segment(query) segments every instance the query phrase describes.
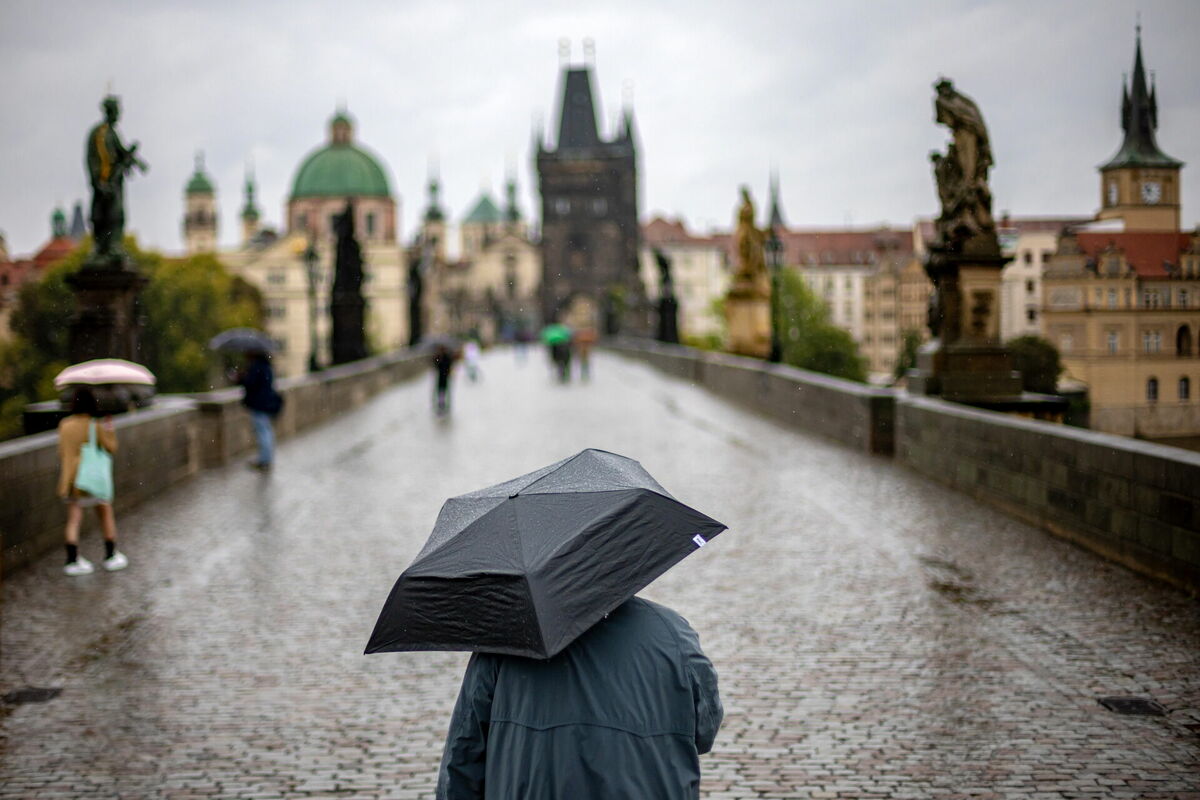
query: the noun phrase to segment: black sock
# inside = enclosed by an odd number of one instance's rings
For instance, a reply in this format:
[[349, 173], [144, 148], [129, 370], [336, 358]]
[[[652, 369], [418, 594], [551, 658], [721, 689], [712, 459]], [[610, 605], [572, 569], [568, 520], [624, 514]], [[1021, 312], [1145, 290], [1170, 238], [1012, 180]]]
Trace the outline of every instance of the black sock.
[[106, 559], [112, 558], [116, 549], [116, 544], [115, 540], [107, 540], [107, 538], [104, 542], [105, 546]]
[[66, 562], [68, 564], [76, 562], [78, 554], [77, 551], [77, 545], [73, 544], [65, 544], [67, 553]]

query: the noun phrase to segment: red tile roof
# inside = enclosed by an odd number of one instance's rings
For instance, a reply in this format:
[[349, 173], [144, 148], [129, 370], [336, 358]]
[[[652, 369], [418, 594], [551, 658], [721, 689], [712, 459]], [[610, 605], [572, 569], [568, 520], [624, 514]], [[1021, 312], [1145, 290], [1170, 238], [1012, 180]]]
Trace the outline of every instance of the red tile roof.
[[69, 237], [63, 236], [54, 238], [32, 257], [33, 263], [38, 272], [61, 260], [71, 253], [76, 247], [78, 243]]
[[1081, 251], [1090, 258], [1098, 258], [1108, 247], [1113, 246], [1122, 253], [1132, 269], [1141, 277], [1148, 278], [1169, 276], [1165, 264], [1180, 265], [1182, 252], [1188, 248], [1192, 235], [1185, 233], [1161, 232], [1108, 232], [1082, 233], [1076, 235]]

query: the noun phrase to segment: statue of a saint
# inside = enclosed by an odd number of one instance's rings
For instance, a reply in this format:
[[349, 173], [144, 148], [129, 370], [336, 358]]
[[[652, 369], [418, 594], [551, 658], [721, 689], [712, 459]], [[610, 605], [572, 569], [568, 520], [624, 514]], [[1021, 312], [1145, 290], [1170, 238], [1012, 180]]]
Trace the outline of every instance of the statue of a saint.
[[733, 280], [735, 286], [740, 285], [754, 289], [764, 297], [769, 294], [769, 279], [765, 261], [763, 232], [755, 226], [755, 210], [748, 190], [744, 185], [741, 189], [742, 202], [738, 212], [736, 229], [734, 234], [738, 263]]
[[136, 156], [137, 142], [127, 148], [121, 141], [115, 129], [120, 113], [118, 97], [110, 95], [105, 97], [101, 105], [106, 119], [89, 132], [86, 147], [86, 164], [93, 193], [91, 209], [91, 219], [94, 243], [89, 263], [120, 268], [124, 259], [123, 239], [125, 222], [123, 188], [125, 177], [135, 166], [145, 172], [149, 167]]
[[362, 250], [355, 236], [355, 209], [352, 200], [348, 199], [343, 212], [334, 217], [334, 230], [336, 237], [335, 271], [331, 292], [330, 312], [332, 317], [330, 351], [333, 365], [365, 358], [367, 354], [365, 335], [365, 301], [361, 292], [364, 276]]
[[361, 248], [355, 236], [354, 215], [354, 206], [352, 201], [348, 199], [343, 212], [334, 216], [334, 231], [336, 238], [335, 271], [332, 291], [356, 293], [360, 291], [363, 280], [363, 276]]
[[992, 199], [988, 183], [988, 173], [993, 162], [988, 133], [978, 106], [971, 99], [955, 90], [951, 81], [944, 79], [935, 84], [935, 121], [951, 128], [953, 139], [945, 154], [935, 153], [931, 155], [942, 211], [936, 223], [939, 246], [959, 252], [968, 241], [977, 240], [973, 249], [998, 250], [991, 208]]

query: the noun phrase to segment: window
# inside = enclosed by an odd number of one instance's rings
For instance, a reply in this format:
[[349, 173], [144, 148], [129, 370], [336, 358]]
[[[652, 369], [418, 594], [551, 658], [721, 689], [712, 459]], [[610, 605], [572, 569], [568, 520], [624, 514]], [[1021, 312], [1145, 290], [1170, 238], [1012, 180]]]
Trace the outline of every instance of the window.
[[366, 216], [366, 222], [365, 227], [367, 236], [372, 238], [375, 234], [376, 217], [374, 212], [369, 212]]
[[1027, 250], [1023, 253], [1022, 258], [1025, 264], [1033, 264], [1033, 253]]
[[267, 280], [269, 284], [280, 285], [286, 283], [286, 272], [279, 269], [273, 269], [268, 273]]
[[1042, 253], [1042, 262], [1045, 263], [1049, 262], [1054, 256], [1054, 250], [1043, 250]]
[[1143, 348], [1144, 352], [1150, 354], [1159, 353], [1161, 350], [1161, 332], [1157, 331], [1143, 331]]
[[1182, 401], [1190, 400], [1190, 381], [1188, 377], [1184, 376], [1179, 378], [1178, 383], [1178, 399]]
[[1149, 403], [1155, 403], [1158, 398], [1158, 379], [1153, 377], [1148, 379], [1146, 389], [1146, 398]]
[[1108, 331], [1106, 335], [1107, 348], [1108, 354], [1116, 354], [1119, 352], [1120, 342], [1120, 335], [1118, 331]]
[[1144, 308], [1157, 308], [1159, 305], [1160, 299], [1158, 290], [1144, 290], [1142, 297], [1142, 304]]
[[1101, 305], [1103, 294], [1103, 290], [1097, 286], [1094, 291], [1094, 298], [1096, 306], [1098, 307]]
[[1176, 336], [1176, 355], [1179, 357], [1190, 357], [1192, 353], [1192, 340], [1190, 326], [1184, 324], [1178, 328]]
[[1124, 294], [1124, 306], [1128, 308], [1132, 306], [1132, 289], [1126, 287]]
[[570, 211], [570, 201], [565, 198], [557, 198], [554, 202], [554, 212], [560, 216], [566, 216]]
[[265, 310], [267, 318], [276, 319], [284, 318], [286, 315], [286, 304], [282, 303], [271, 303], [266, 306]]
[[602, 216], [606, 214], [607, 210], [607, 202], [605, 198], [597, 198], [592, 201], [592, 210], [595, 216]]
[[1063, 333], [1060, 337], [1060, 348], [1063, 353], [1068, 353], [1072, 350], [1073, 344], [1073, 335], [1070, 333]]
[[1188, 290], [1186, 289], [1180, 289], [1178, 294], [1179, 308], [1187, 308], [1190, 300]]
[[1036, 322], [1037, 318], [1037, 309], [1033, 307], [1029, 307], [1026, 311], [1027, 322], [1031, 323]]
[[1034, 280], [1026, 280], [1025, 285], [1027, 295], [1028, 294], [1033, 294], [1035, 287]]
[[1108, 289], [1108, 308], [1113, 309], [1117, 308], [1117, 302], [1118, 298], [1116, 289]]

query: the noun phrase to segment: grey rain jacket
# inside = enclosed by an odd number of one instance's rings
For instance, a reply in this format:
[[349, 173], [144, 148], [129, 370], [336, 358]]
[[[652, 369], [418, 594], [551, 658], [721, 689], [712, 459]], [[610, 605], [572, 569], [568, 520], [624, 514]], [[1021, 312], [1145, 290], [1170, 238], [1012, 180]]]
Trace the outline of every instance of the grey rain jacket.
[[437, 786], [437, 800], [490, 798], [508, 800], [670, 800], [699, 797], [699, 755], [710, 751], [723, 717], [715, 669], [700, 648], [698, 635], [679, 614], [663, 606], [636, 597], [623, 604], [551, 659], [541, 660], [476, 652], [468, 663], [448, 733]]

